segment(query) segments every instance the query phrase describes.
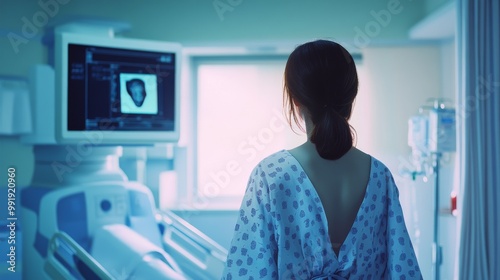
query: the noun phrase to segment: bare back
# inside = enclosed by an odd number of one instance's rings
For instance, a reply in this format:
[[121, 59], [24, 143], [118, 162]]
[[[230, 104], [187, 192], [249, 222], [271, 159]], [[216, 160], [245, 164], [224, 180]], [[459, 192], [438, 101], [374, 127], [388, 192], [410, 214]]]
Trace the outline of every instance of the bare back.
[[353, 147], [342, 157], [337, 160], [327, 160], [320, 157], [312, 143], [306, 141], [306, 143], [289, 151], [301, 165], [317, 192], [322, 203], [328, 223], [328, 231], [333, 249], [337, 255], [353, 224], [365, 194], [370, 175], [371, 161], [371, 157], [359, 150]]

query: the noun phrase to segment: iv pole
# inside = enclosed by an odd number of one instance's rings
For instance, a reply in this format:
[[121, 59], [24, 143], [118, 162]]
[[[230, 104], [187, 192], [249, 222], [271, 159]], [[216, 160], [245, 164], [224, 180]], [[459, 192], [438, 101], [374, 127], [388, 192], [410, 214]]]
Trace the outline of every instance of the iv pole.
[[[434, 271], [434, 280], [440, 280], [440, 268], [442, 261], [442, 249], [439, 243], [439, 205], [440, 167], [440, 162], [442, 155], [442, 153], [438, 151], [434, 152], [430, 152], [433, 160], [432, 165], [433, 171], [435, 175], [434, 192], [434, 210], [433, 214], [434, 218], [433, 242], [432, 247], [432, 259]], [[439, 111], [445, 108], [444, 105], [444, 99], [435, 99], [431, 110]], [[438, 139], [433, 140], [438, 142]]]
[[[443, 155], [441, 151], [436, 151], [429, 154], [432, 158], [432, 169], [435, 176], [434, 191], [434, 209], [433, 214], [434, 218], [433, 225], [434, 226], [433, 231], [432, 256], [433, 269], [434, 275], [433, 280], [440, 280], [440, 267], [442, 263], [442, 248], [439, 244], [439, 207], [440, 173], [440, 161]], [[421, 114], [424, 110], [433, 110], [437, 112], [445, 109], [444, 103], [446, 99], [431, 99], [427, 101], [433, 101], [433, 106], [423, 106], [418, 109]], [[413, 178], [419, 174], [413, 173]], [[434, 141], [438, 141], [438, 139], [434, 139]]]
[[440, 160], [442, 155], [439, 151], [433, 154], [433, 168], [435, 175], [434, 198], [434, 222], [433, 239], [432, 258], [434, 269], [434, 280], [440, 280], [441, 251], [441, 247], [438, 242], [439, 232], [438, 226], [439, 210], [439, 170]]

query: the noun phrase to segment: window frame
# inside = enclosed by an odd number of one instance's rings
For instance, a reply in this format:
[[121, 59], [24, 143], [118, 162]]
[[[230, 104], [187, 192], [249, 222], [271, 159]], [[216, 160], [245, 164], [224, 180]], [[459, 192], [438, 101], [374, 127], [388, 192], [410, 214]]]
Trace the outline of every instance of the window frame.
[[258, 61], [286, 61], [291, 51], [291, 48], [279, 49], [274, 49], [254, 50], [250, 48], [187, 48], [184, 52], [184, 67], [189, 68], [184, 73], [188, 77], [184, 85], [189, 88], [183, 93], [189, 93], [187, 102], [189, 107], [184, 106], [184, 110], [188, 112], [189, 116], [185, 116], [186, 121], [184, 123], [188, 127], [186, 132], [181, 134], [180, 146], [187, 147], [186, 170], [177, 170], [186, 175], [187, 177], [185, 181], [186, 190], [179, 192], [179, 207], [183, 210], [237, 210], [240, 206], [242, 197], [238, 196], [233, 196], [219, 195], [211, 198], [203, 197], [198, 194], [198, 174], [198, 90], [198, 70], [201, 65], [216, 63], [232, 63]]

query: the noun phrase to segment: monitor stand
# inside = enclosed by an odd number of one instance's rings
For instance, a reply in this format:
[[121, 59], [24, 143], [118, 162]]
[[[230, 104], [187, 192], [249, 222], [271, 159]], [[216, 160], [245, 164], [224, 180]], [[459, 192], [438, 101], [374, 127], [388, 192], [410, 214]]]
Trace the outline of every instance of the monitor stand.
[[34, 149], [35, 165], [32, 186], [39, 186], [55, 188], [88, 183], [106, 181], [128, 181], [127, 177], [119, 165], [119, 158], [122, 154], [122, 147], [118, 146], [95, 146], [88, 143], [84, 145], [35, 145]]

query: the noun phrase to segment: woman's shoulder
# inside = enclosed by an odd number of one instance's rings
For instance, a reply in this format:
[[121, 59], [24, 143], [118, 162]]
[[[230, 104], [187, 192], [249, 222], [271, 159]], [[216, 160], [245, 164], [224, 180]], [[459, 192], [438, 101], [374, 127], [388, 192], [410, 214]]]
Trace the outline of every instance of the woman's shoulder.
[[289, 179], [297, 176], [301, 176], [303, 172], [299, 172], [302, 170], [299, 164], [296, 162], [294, 157], [286, 150], [281, 150], [267, 156], [260, 161], [254, 168], [251, 174], [254, 178], [259, 177], [265, 178], [269, 182], [276, 182], [282, 179], [289, 181]]
[[371, 155], [370, 154], [371, 160], [371, 173], [374, 174], [376, 173], [380, 175], [386, 175], [392, 177], [392, 174], [389, 168], [383, 161], [378, 159], [378, 158]]
[[291, 158], [292, 160], [290, 153], [286, 150], [282, 150], [278, 151], [271, 154], [262, 159], [257, 165], [257, 167], [264, 169], [274, 168], [278, 166], [282, 166], [291, 163]]
[[376, 169], [378, 171], [390, 172], [389, 168], [387, 166], [383, 161], [378, 159], [378, 158], [371, 155], [370, 154], [372, 164], [372, 168]]
[[388, 166], [385, 162], [374, 156], [368, 153], [366, 153], [358, 149], [353, 149], [358, 156], [354, 156], [358, 158], [363, 158], [362, 162], [363, 161], [369, 160], [370, 164], [369, 165], [369, 175], [368, 184], [372, 184], [376, 185], [380, 187], [384, 183], [386, 185], [390, 183], [394, 183], [394, 179], [392, 174]]

